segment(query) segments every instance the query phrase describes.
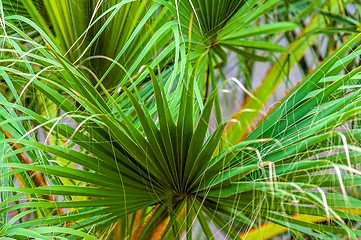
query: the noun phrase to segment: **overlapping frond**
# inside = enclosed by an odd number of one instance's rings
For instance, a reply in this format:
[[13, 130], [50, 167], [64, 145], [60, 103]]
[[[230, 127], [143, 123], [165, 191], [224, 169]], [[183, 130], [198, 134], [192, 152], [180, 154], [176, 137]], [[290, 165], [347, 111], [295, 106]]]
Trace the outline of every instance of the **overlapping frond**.
[[[354, 34], [310, 74], [244, 138], [245, 131], [233, 132], [229, 143], [223, 133], [227, 123], [220, 115], [221, 102], [217, 91], [218, 83], [216, 70], [227, 49], [243, 54], [251, 48], [267, 51], [284, 51], [277, 40], [269, 44], [261, 36], [268, 34], [272, 35], [294, 29], [296, 24], [285, 21], [256, 26], [251, 24], [273, 8], [285, 8], [281, 1], [156, 1], [27, 1], [16, 2], [2, 1], [2, 23], [0, 71], [1, 80], [0, 113], [0, 236], [15, 239], [37, 238], [44, 239], [64, 238], [75, 239], [141, 239], [160, 238], [164, 239], [197, 238], [196, 231], [208, 239], [222, 237], [241, 239], [264, 233], [268, 225], [275, 226], [273, 235], [288, 231], [294, 236], [307, 236], [323, 239], [337, 239], [346, 236], [356, 240], [361, 233], [355, 222], [360, 222], [361, 202], [354, 189], [361, 185], [361, 173], [357, 167], [360, 162], [360, 114], [361, 110], [360, 67], [349, 67], [360, 54], [360, 34]], [[74, 25], [75, 17], [85, 9], [88, 14], [78, 19], [80, 25]], [[213, 90], [208, 92], [205, 80], [211, 83]], [[110, 60], [109, 64], [103, 64], [104, 59]], [[305, 1], [295, 1], [295, 6]]]

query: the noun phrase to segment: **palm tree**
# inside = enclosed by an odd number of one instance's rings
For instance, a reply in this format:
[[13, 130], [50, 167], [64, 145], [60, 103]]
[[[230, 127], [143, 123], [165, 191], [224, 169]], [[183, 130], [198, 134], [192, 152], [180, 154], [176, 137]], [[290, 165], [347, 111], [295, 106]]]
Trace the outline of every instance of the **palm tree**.
[[[359, 56], [360, 52], [357, 17], [351, 18], [359, 5], [350, 1], [333, 1], [329, 4], [302, 0], [290, 1], [272, 0], [268, 1], [148, 0], [53, 1], [49, 0], [0, 0], [1, 19], [0, 102], [0, 236], [10, 239], [79, 239], [195, 239], [199, 238], [266, 239], [280, 234], [301, 239], [306, 236], [323, 239], [357, 238], [361, 233], [359, 229], [361, 206], [357, 191], [361, 178], [357, 167], [360, 157], [360, 123], [361, 101]], [[280, 83], [293, 85], [287, 76], [294, 66], [300, 69], [305, 78], [269, 111], [263, 111], [270, 97]], [[224, 116], [225, 90], [236, 92], [236, 83], [245, 94], [245, 100], [235, 101], [233, 107], [241, 110], [231, 116]], [[274, 64], [257, 89], [252, 77], [257, 62], [270, 62]], [[235, 62], [242, 80], [226, 80], [227, 68]], [[314, 64], [306, 59], [311, 55], [317, 62], [317, 69], [308, 69]]]

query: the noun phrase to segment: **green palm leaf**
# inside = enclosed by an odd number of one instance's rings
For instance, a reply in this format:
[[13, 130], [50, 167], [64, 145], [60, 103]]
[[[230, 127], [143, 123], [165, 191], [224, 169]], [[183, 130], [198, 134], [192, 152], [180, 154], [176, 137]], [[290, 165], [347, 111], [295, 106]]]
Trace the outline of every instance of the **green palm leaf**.
[[[353, 192], [361, 183], [361, 173], [356, 166], [360, 161], [360, 67], [347, 67], [361, 54], [358, 45], [361, 35], [354, 35], [289, 94], [243, 141], [236, 144], [227, 143], [223, 136], [227, 122], [222, 121], [217, 72], [221, 67], [219, 59], [226, 59], [226, 48], [242, 54], [252, 48], [268, 51], [284, 51], [277, 39], [266, 39], [263, 35], [272, 35], [294, 29], [296, 25], [289, 22], [279, 22], [262, 25], [252, 25], [273, 8], [285, 7], [280, 1], [155, 1], [112, 1], [106, 2], [28, 1], [16, 1], [18, 8], [14, 8], [13, 2], [1, 1], [6, 32], [1, 36], [2, 50], [0, 64], [1, 81], [6, 88], [0, 98], [0, 237], [16, 239], [36, 238], [103, 239], [115, 238], [147, 239], [159, 236], [165, 239], [194, 238], [198, 229], [207, 240], [223, 235], [234, 240], [246, 237], [248, 231], [269, 222], [285, 228], [297, 235], [325, 239], [337, 239], [346, 236], [356, 240], [361, 233], [354, 225], [360, 221], [361, 202]], [[74, 15], [86, 12], [75, 27]], [[214, 91], [207, 92], [207, 80]], [[130, 15], [135, 21], [126, 21]]]

